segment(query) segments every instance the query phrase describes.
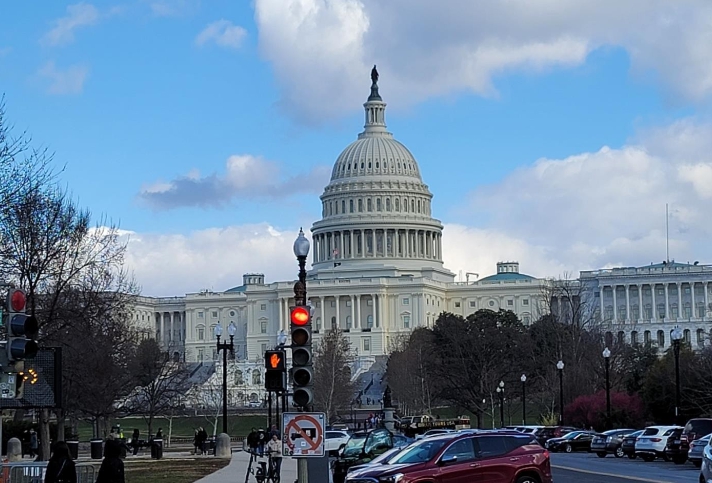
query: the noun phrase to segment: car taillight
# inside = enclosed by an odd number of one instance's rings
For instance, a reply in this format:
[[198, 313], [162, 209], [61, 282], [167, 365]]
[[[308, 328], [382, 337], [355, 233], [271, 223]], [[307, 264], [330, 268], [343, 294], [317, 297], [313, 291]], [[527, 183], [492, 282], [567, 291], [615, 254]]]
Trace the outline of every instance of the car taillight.
[[683, 442], [687, 442], [688, 440], [688, 436], [686, 435], [681, 435], [680, 437], [680, 441]]
[[550, 456], [550, 452], [547, 450], [546, 449], [543, 453], [545, 458], [548, 459]]
[[660, 438], [651, 438], [650, 440], [653, 442], [659, 442], [663, 440]]

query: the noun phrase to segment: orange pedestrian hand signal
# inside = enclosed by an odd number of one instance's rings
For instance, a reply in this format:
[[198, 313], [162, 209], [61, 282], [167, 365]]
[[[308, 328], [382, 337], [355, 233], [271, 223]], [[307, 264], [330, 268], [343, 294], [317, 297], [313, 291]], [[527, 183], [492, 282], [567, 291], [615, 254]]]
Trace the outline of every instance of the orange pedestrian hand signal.
[[270, 365], [272, 369], [278, 369], [280, 368], [281, 358], [277, 353], [273, 353], [270, 358]]

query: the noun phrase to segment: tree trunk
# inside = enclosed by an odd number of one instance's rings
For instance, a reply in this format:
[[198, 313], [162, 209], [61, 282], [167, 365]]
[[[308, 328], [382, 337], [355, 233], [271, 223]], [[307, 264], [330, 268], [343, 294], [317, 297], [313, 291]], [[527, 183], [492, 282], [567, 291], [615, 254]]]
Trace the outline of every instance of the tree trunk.
[[39, 436], [40, 440], [40, 454], [37, 460], [44, 461], [49, 460], [51, 448], [49, 423], [50, 421], [50, 414], [49, 409], [42, 409], [40, 412], [40, 432]]
[[166, 443], [166, 447], [170, 447], [171, 443], [172, 431], [172, 426], [173, 418], [172, 414], [169, 418], [168, 434]]
[[148, 431], [149, 439], [153, 433], [152, 429], [153, 427], [153, 418], [154, 420], [153, 414], [150, 414], [148, 420]]
[[66, 418], [65, 413], [62, 409], [58, 409], [55, 411], [57, 422], [57, 441], [65, 441], [65, 434]]

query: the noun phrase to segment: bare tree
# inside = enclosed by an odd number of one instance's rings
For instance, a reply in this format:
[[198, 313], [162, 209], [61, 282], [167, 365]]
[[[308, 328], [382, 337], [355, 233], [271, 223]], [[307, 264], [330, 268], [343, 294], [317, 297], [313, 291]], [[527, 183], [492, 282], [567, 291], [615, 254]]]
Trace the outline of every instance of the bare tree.
[[388, 384], [392, 392], [402, 411], [429, 414], [438, 391], [433, 365], [433, 334], [429, 329], [421, 328], [412, 332], [408, 338], [401, 340], [391, 348], [386, 374]]
[[136, 387], [127, 398], [123, 409], [129, 413], [142, 415], [146, 421], [149, 434], [153, 434], [153, 425], [156, 417], [172, 412], [181, 402], [180, 396], [186, 392], [189, 387], [189, 378], [190, 374], [184, 363], [171, 360], [168, 352], [163, 351], [155, 339], [150, 338], [142, 341], [138, 344], [135, 356], [131, 361], [129, 365]]
[[223, 392], [222, 389], [221, 374], [215, 372], [203, 385], [192, 387], [188, 393], [188, 399], [193, 408], [202, 413], [208, 423], [210, 423], [213, 429], [212, 434], [216, 435], [220, 416], [222, 411]]
[[354, 397], [354, 385], [351, 378], [350, 366], [355, 359], [349, 342], [340, 329], [336, 328], [326, 332], [314, 352], [314, 391], [315, 405], [326, 413], [328, 421], [332, 421], [340, 409], [349, 408]]

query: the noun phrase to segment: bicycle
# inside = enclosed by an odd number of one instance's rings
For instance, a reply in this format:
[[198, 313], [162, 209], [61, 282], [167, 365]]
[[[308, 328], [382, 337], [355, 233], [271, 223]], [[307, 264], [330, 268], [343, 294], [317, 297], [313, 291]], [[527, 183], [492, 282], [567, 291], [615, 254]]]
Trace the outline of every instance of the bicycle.
[[[245, 483], [249, 483], [250, 475], [253, 474], [257, 483], [280, 483], [280, 475], [276, 468], [276, 462], [272, 455], [272, 451], [265, 451], [264, 455], [260, 455], [253, 449], [249, 450], [250, 458], [246, 475]], [[267, 461], [259, 461], [258, 459], [265, 456], [267, 456]], [[256, 466], [253, 468], [253, 463]]]

